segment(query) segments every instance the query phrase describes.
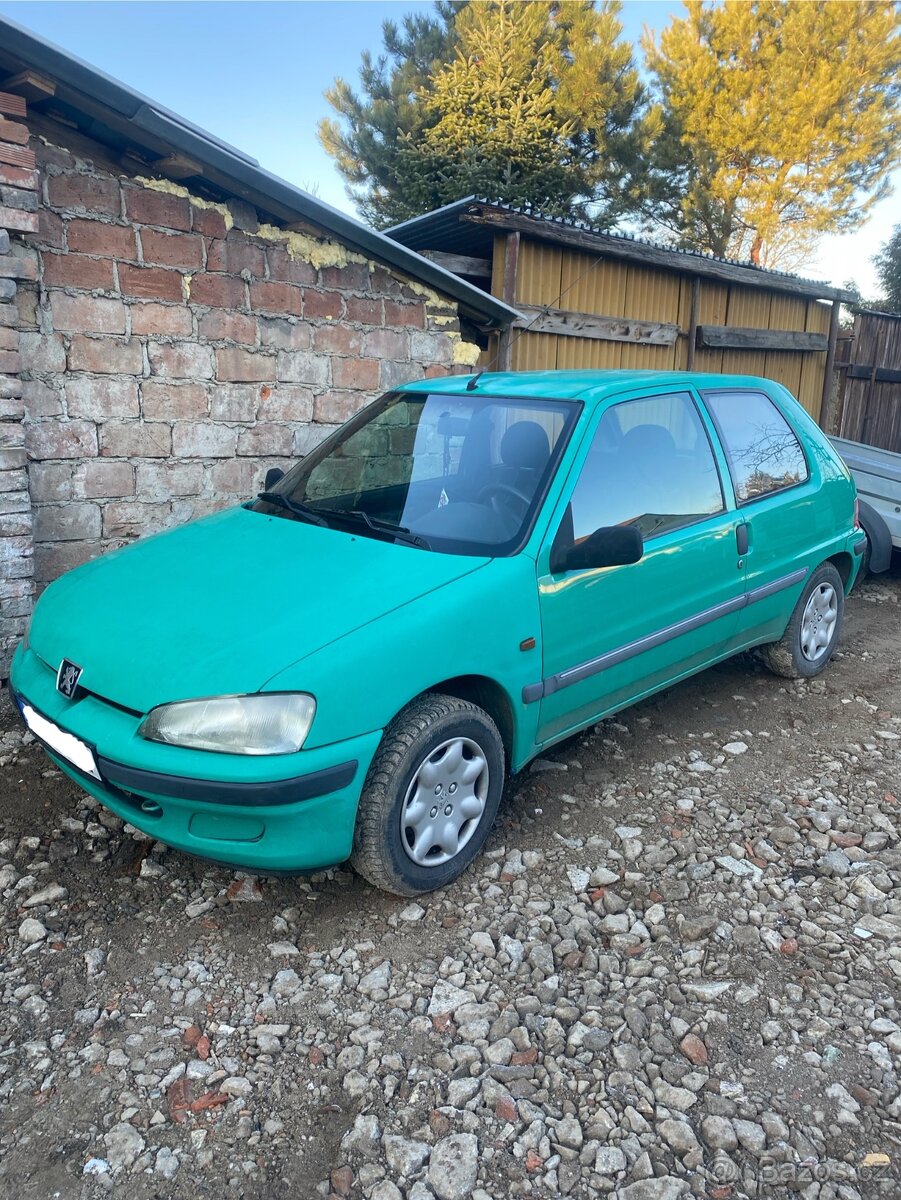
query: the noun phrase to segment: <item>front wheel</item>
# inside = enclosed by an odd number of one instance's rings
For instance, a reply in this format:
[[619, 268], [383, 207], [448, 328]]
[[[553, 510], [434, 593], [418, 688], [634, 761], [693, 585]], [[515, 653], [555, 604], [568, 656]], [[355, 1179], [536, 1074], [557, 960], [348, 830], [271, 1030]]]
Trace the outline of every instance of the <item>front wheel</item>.
[[375, 886], [400, 895], [418, 895], [447, 885], [459, 876], [479, 853], [493, 824], [504, 785], [504, 747], [493, 719], [476, 705], [456, 697], [434, 693], [423, 696], [404, 709], [389, 726], [370, 767], [362, 793], [357, 818], [351, 862], [357, 872]]
[[761, 647], [760, 653], [764, 663], [775, 673], [786, 678], [811, 678], [823, 671], [830, 659], [837, 644], [843, 618], [844, 592], [842, 580], [833, 564], [827, 562], [822, 564], [813, 572], [794, 609], [784, 635], [779, 641]]

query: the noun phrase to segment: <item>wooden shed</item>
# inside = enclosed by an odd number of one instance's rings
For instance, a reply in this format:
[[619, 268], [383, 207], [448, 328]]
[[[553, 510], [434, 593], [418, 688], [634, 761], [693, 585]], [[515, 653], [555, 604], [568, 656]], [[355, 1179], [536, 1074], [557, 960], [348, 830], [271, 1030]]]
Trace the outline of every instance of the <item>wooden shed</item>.
[[765, 375], [785, 384], [816, 420], [827, 420], [840, 303], [852, 298], [844, 290], [800, 277], [688, 251], [665, 248], [643, 240], [471, 197], [405, 222], [387, 231], [388, 235], [516, 307], [523, 317], [511, 331], [491, 336], [479, 364], [515, 370], [592, 368], [681, 369]]

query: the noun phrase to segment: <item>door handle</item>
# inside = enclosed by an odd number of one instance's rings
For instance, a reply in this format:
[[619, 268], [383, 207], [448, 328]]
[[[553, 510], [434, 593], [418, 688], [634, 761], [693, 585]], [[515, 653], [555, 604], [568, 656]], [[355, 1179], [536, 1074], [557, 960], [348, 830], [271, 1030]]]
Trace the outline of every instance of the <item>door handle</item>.
[[749, 546], [749, 526], [743, 522], [736, 526], [735, 530], [737, 551], [740, 557], [747, 554]]

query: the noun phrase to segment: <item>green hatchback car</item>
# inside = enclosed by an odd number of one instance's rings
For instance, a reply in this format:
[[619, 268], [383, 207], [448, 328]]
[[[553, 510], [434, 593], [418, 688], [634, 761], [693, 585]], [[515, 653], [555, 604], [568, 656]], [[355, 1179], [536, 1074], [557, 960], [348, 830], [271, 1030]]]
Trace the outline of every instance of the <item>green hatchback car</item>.
[[857, 523], [854, 483], [825, 436], [783, 386], [761, 378], [678, 373], [585, 371], [483, 374], [417, 382], [377, 399], [284, 474], [273, 467], [256, 499], [104, 556], [63, 576], [43, 593], [12, 667], [11, 686], [25, 721], [58, 766], [121, 818], [178, 849], [261, 872], [302, 872], [347, 860], [373, 884], [409, 896], [447, 885], [478, 855], [494, 820], [506, 778], [556, 742], [693, 673], [753, 646], [779, 675], [814, 676], [826, 666], [840, 634], [844, 597], [855, 581], [866, 538]]

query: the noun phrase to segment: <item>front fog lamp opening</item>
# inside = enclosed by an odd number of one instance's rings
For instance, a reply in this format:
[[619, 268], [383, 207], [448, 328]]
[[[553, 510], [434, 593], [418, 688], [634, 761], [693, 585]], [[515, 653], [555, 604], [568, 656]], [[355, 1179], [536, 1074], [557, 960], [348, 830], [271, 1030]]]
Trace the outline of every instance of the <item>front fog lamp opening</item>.
[[149, 740], [190, 748], [223, 753], [258, 755], [274, 755], [294, 753], [300, 750], [311, 726], [316, 707], [314, 697], [303, 693], [268, 693], [242, 696], [228, 696], [169, 703], [152, 710], [140, 726], [139, 733]]

